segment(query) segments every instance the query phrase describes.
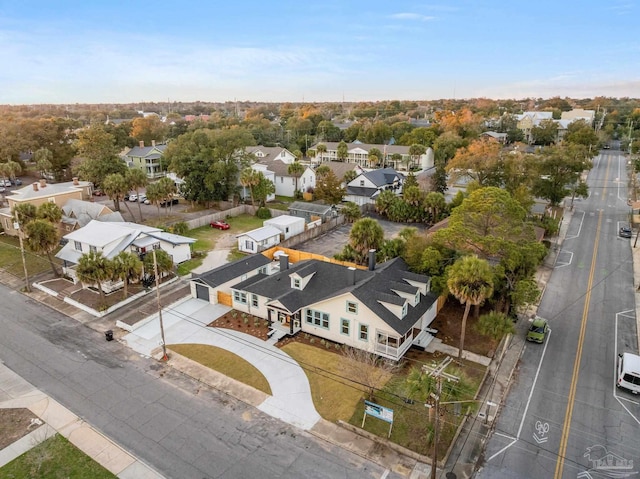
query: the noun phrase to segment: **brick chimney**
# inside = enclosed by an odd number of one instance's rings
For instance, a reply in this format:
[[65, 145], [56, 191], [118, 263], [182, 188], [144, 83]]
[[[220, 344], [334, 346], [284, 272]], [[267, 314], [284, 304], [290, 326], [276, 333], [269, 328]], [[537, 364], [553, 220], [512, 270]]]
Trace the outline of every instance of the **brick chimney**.
[[36, 183], [35, 181], [32, 185], [34, 191], [38, 191], [39, 190], [38, 185], [37, 181]]
[[74, 177], [72, 178], [73, 184], [74, 185], [79, 185], [79, 182], [78, 177]]
[[140, 148], [144, 148], [144, 141], [142, 140], [140, 141], [139, 142], [139, 146]]
[[155, 147], [156, 146], [156, 142], [157, 141], [153, 140], [151, 141], [152, 147]]
[[39, 180], [40, 186], [41, 188], [45, 188], [46, 186], [46, 179], [41, 179]]

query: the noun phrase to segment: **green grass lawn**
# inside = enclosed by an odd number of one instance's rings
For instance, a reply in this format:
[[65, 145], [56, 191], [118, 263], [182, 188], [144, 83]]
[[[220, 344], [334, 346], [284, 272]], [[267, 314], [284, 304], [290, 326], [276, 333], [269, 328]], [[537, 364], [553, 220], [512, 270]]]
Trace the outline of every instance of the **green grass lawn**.
[[0, 478], [12, 478], [69, 479], [110, 479], [118, 477], [104, 468], [60, 435], [55, 435], [4, 466], [0, 468]]
[[259, 370], [245, 360], [235, 354], [220, 348], [212, 346], [199, 344], [174, 344], [167, 347], [179, 354], [230, 377], [264, 392], [269, 395], [273, 395], [268, 382]]
[[[19, 238], [2, 235], [0, 237], [0, 266], [10, 273], [20, 278], [24, 278], [24, 272], [19, 243]], [[52, 271], [48, 259], [46, 257], [41, 257], [29, 251], [25, 247], [25, 258], [29, 277], [47, 271]], [[59, 270], [61, 266], [58, 260], [54, 258]]]

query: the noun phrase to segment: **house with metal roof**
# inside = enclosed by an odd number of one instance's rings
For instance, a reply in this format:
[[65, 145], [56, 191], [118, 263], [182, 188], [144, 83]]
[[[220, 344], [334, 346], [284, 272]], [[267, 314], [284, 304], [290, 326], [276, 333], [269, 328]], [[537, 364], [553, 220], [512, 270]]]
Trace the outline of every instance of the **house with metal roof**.
[[74, 199], [69, 199], [62, 208], [62, 216], [61, 221], [62, 229], [65, 233], [70, 232], [85, 226], [91, 221], [94, 220], [105, 222], [125, 222], [120, 212], [114, 212], [105, 204]]
[[294, 236], [304, 232], [306, 223], [304, 219], [299, 217], [288, 215], [280, 215], [264, 221], [262, 226], [272, 226], [280, 230], [284, 241]]
[[293, 216], [304, 218], [306, 223], [309, 223], [321, 219], [323, 223], [337, 215], [337, 211], [334, 206], [317, 203], [312, 203], [298, 201], [291, 203], [288, 209], [290, 215]]
[[280, 255], [279, 271], [272, 274], [260, 272], [244, 278], [238, 277], [238, 281], [230, 286], [233, 308], [268, 320], [273, 329], [289, 335], [305, 332], [330, 341], [371, 352], [390, 359], [399, 360], [413, 344], [424, 348], [433, 338], [430, 326], [437, 313], [437, 297], [430, 292], [430, 277], [410, 272], [404, 260], [397, 258], [377, 266], [371, 260], [369, 270], [364, 270], [319, 260], [304, 260], [290, 266], [287, 255]]
[[392, 168], [379, 169], [363, 172], [353, 180], [347, 184], [346, 195], [343, 200], [353, 202], [360, 206], [367, 204], [374, 204], [377, 198], [381, 192], [387, 190], [391, 191], [398, 196], [402, 194], [402, 188], [404, 181], [404, 176], [397, 172]]
[[247, 253], [258, 253], [270, 248], [280, 243], [281, 239], [281, 231], [273, 226], [265, 226], [240, 234], [236, 236], [238, 244], [239, 251]]

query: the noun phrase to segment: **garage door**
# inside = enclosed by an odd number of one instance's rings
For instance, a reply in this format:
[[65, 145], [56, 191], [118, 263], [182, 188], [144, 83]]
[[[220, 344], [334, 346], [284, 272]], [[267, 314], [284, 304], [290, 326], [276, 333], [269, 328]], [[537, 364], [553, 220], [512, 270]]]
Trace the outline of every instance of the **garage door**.
[[209, 289], [206, 285], [196, 284], [196, 295], [197, 299], [201, 299], [204, 300], [209, 301], [210, 297], [209, 296]]

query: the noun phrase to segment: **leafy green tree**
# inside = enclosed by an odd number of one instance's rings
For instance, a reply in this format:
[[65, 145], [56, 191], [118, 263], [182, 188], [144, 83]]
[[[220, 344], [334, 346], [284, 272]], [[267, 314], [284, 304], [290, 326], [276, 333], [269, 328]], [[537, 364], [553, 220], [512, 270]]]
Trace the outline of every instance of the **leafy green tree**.
[[337, 157], [338, 161], [346, 161], [346, 160], [348, 156], [348, 146], [345, 141], [340, 141], [338, 145], [337, 146]]
[[515, 331], [515, 327], [511, 318], [509, 318], [506, 314], [492, 311], [479, 317], [477, 328], [480, 333], [486, 336], [488, 336], [497, 341], [501, 340], [506, 334], [513, 334]]
[[77, 278], [83, 283], [90, 284], [96, 284], [102, 300], [104, 304], [105, 298], [105, 293], [101, 285], [112, 277], [112, 266], [110, 260], [103, 256], [102, 252], [91, 252], [81, 255], [75, 269]]
[[33, 160], [36, 164], [37, 169], [38, 169], [43, 177], [48, 173], [52, 171], [53, 167], [53, 162], [52, 164], [53, 157], [53, 153], [47, 148], [40, 148], [34, 152], [33, 156]]
[[446, 201], [444, 195], [438, 192], [429, 192], [424, 198], [422, 202], [422, 206], [424, 210], [428, 215], [427, 220], [430, 224], [434, 224], [440, 221], [444, 216], [446, 212]]
[[384, 231], [378, 222], [371, 218], [364, 218], [355, 222], [351, 229], [349, 237], [349, 245], [357, 254], [357, 262], [361, 264], [365, 264], [368, 257], [369, 249], [379, 250], [383, 243], [384, 239]]
[[20, 203], [13, 207], [11, 214], [13, 218], [15, 218], [22, 228], [28, 223], [33, 220], [37, 219], [37, 208], [33, 204], [29, 203]]
[[159, 143], [164, 141], [168, 132], [168, 127], [158, 116], [150, 116], [145, 118], [135, 118], [132, 122], [132, 126], [131, 135], [139, 141], [143, 141], [147, 146], [151, 145], [154, 140]]
[[359, 174], [357, 171], [353, 170], [348, 170], [344, 175], [343, 180], [345, 184], [347, 184], [354, 180]]
[[342, 182], [330, 169], [328, 172], [317, 177], [316, 183], [316, 187], [314, 191], [314, 197], [319, 200], [323, 200], [329, 204], [339, 204], [342, 200], [346, 192], [342, 185]]
[[[580, 181], [580, 176], [582, 172], [591, 168], [591, 163], [587, 149], [582, 145], [569, 144], [544, 148], [538, 157], [537, 166], [537, 178], [533, 183], [532, 192], [538, 197], [547, 199], [554, 206], [559, 204], [567, 196], [572, 193], [569, 185], [577, 185]], [[584, 192], [585, 188], [576, 189], [576, 194]]]
[[531, 130], [531, 138], [533, 143], [537, 145], [551, 145], [557, 141], [558, 133], [558, 125], [552, 120], [542, 120], [539, 124], [532, 127]]
[[161, 201], [165, 201], [166, 211], [167, 216], [172, 209], [172, 197], [176, 194], [177, 190], [176, 186], [174, 181], [167, 177], [164, 177], [157, 181], [158, 186], [161, 196]]
[[48, 221], [54, 225], [58, 224], [61, 220], [63, 213], [62, 209], [54, 203], [47, 202], [43, 203], [37, 207], [36, 216], [38, 219], [42, 219]]
[[591, 126], [587, 124], [584, 120], [579, 120], [573, 122], [568, 125], [567, 130], [563, 138], [563, 141], [576, 144], [579, 144], [591, 149], [596, 150], [600, 141], [599, 140], [598, 136]]
[[447, 179], [448, 177], [445, 169], [442, 165], [437, 163], [435, 167], [434, 173], [431, 180], [431, 189], [435, 192], [443, 194], [447, 191], [448, 187]]
[[106, 131], [103, 125], [95, 123], [77, 133], [77, 139], [75, 145], [79, 156], [84, 159], [97, 162], [112, 159], [117, 156], [118, 151], [116, 144], [115, 137]]
[[[158, 274], [161, 277], [172, 271], [174, 266], [171, 256], [165, 251], [161, 249], [155, 249], [156, 258]], [[154, 265], [153, 252], [148, 252], [150, 253], [145, 254], [143, 261], [144, 271], [151, 273], [155, 272], [154, 271]]]
[[419, 187], [418, 182], [416, 177], [414, 173], [410, 171], [406, 178], [403, 185], [403, 190], [404, 190], [411, 187]]
[[434, 158], [435, 164], [446, 166], [449, 161], [455, 156], [458, 149], [467, 145], [468, 141], [462, 138], [453, 132], [447, 131], [438, 137], [435, 141], [433, 146], [434, 152]]
[[411, 167], [415, 166], [416, 162], [418, 161], [421, 156], [425, 154], [426, 150], [425, 146], [418, 144], [414, 144], [409, 147], [409, 154], [411, 158]]
[[327, 151], [327, 147], [325, 144], [321, 143], [320, 143], [316, 145], [316, 148], [317, 156], [320, 156], [320, 160], [322, 163], [322, 157]]
[[376, 167], [379, 163], [383, 156], [382, 152], [377, 148], [373, 147], [368, 152], [368, 159], [371, 166], [372, 167]]
[[128, 285], [130, 281], [138, 280], [142, 274], [143, 264], [137, 255], [132, 252], [122, 251], [113, 258], [111, 266], [112, 267], [113, 279], [115, 279], [123, 281], [123, 299], [128, 298]]
[[[138, 198], [140, 195], [140, 189], [146, 187], [148, 183], [148, 179], [146, 175], [142, 170], [135, 168], [128, 168], [125, 177], [127, 181], [129, 190], [134, 190]], [[138, 201], [139, 220], [142, 224], [143, 219], [141, 207], [141, 202]]]
[[254, 196], [260, 207], [265, 207], [267, 199], [270, 195], [275, 194], [275, 186], [272, 181], [265, 177], [262, 172], [257, 172], [257, 183], [254, 187]]
[[157, 208], [158, 215], [160, 215], [160, 203], [164, 197], [164, 193], [161, 188], [161, 185], [157, 182], [151, 183], [147, 186], [145, 195], [146, 194], [147, 198], [151, 204], [155, 204]]
[[58, 231], [55, 225], [45, 219], [35, 219], [26, 224], [25, 228], [26, 242], [27, 248], [37, 254], [46, 254], [52, 270], [55, 276], [58, 277], [59, 273], [53, 261], [52, 253], [59, 245], [59, 236]]
[[298, 181], [300, 177], [304, 174], [306, 168], [297, 160], [288, 165], [287, 171], [289, 175], [294, 176], [295, 180], [295, 191], [298, 191]]
[[352, 202], [346, 202], [340, 211], [341, 214], [345, 216], [346, 221], [351, 223], [357, 220], [361, 217], [361, 212], [360, 208], [356, 203]]
[[461, 358], [464, 347], [464, 342], [466, 330], [466, 323], [471, 305], [480, 305], [493, 294], [493, 281], [494, 275], [487, 261], [474, 256], [465, 256], [456, 261], [447, 271], [447, 286], [451, 294], [462, 303], [465, 307], [461, 325], [461, 330], [459, 352], [458, 357]]
[[[118, 173], [114, 173], [106, 176], [103, 180], [101, 185], [104, 192], [113, 202], [115, 211], [120, 211], [120, 202], [124, 201], [124, 197], [130, 190], [128, 182], [123, 174]], [[125, 201], [125, 206], [129, 209], [128, 205]], [[130, 209], [129, 212], [131, 214]]]
[[342, 132], [339, 127], [335, 126], [331, 121], [327, 120], [323, 120], [318, 124], [317, 131], [321, 141], [338, 142], [342, 140]]

